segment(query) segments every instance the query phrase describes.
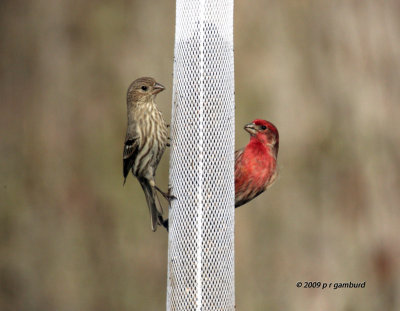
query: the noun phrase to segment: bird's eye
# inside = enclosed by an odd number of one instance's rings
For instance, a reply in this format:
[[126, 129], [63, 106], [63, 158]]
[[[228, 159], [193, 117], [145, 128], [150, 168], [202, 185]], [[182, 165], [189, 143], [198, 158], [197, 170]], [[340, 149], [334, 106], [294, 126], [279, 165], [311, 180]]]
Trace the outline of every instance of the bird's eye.
[[261, 128], [263, 130], [267, 129], [268, 128], [264, 125], [262, 125]]
[[144, 91], [147, 91], [148, 87], [147, 89], [147, 86], [143, 86], [140, 88]]

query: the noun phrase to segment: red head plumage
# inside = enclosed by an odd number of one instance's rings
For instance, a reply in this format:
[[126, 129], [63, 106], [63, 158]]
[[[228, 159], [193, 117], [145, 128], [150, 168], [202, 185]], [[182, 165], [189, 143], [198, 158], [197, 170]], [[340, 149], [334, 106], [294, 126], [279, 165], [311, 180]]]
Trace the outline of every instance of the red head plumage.
[[252, 123], [245, 125], [244, 129], [251, 134], [251, 138], [250, 142], [254, 141], [254, 142], [258, 141], [266, 145], [273, 147], [274, 151], [277, 155], [279, 147], [279, 133], [276, 127], [270, 122], [265, 120], [259, 119], [255, 119]]

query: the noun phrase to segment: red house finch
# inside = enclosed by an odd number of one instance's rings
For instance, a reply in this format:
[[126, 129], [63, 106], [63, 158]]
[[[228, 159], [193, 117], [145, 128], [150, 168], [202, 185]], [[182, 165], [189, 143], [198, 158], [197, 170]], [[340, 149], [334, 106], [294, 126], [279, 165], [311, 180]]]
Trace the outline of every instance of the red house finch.
[[[277, 174], [277, 158], [279, 146], [279, 134], [277, 129], [272, 123], [260, 119], [256, 119], [251, 123], [244, 126], [245, 130], [251, 134], [250, 141], [245, 148], [235, 151], [235, 208], [236, 208], [250, 201], [263, 192], [276, 180]], [[168, 218], [161, 223], [168, 231]]]
[[163, 118], [154, 101], [157, 94], [164, 90], [164, 86], [156, 82], [153, 78], [148, 77], [144, 77], [136, 80], [130, 85], [127, 94], [127, 111], [128, 121], [123, 153], [123, 167], [124, 185], [130, 170], [140, 183], [143, 189], [151, 216], [151, 230], [156, 231], [158, 223], [162, 223], [162, 210], [157, 208], [156, 199], [156, 190], [160, 192], [163, 196], [169, 199], [169, 195], [161, 191], [156, 185], [154, 180], [157, 167], [165, 149], [168, 141], [167, 126]]
[[275, 180], [277, 176], [277, 158], [279, 146], [279, 136], [277, 128], [270, 122], [256, 118], [252, 123], [245, 125], [244, 129], [251, 134], [250, 141], [246, 147], [235, 152], [235, 206], [236, 208], [248, 202], [266, 190]]

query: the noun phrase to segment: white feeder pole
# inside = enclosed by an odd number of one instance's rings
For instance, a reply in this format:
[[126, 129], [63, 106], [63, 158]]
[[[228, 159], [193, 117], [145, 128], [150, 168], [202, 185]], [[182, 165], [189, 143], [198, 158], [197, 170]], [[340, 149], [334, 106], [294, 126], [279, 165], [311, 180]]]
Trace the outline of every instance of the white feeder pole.
[[172, 193], [177, 199], [172, 201], [169, 216], [169, 241], [168, 264], [167, 311], [204, 311], [208, 310], [231, 311], [235, 310], [234, 264], [234, 68], [233, 45], [233, 0], [177, 0], [176, 5], [175, 53], [171, 131], [172, 144], [170, 166], [170, 182]]

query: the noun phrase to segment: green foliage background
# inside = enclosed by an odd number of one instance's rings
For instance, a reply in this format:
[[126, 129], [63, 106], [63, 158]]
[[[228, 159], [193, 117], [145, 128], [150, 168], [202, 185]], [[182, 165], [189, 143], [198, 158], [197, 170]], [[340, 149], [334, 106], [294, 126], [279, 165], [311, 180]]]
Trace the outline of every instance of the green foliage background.
[[[235, 2], [236, 121], [237, 148], [248, 142], [248, 134], [242, 130], [243, 125], [257, 118], [268, 119], [278, 126], [281, 136], [279, 161], [280, 178], [268, 192], [236, 212], [236, 298], [238, 310], [400, 310], [400, 256], [400, 127], [400, 6], [398, 1], [251, 0]], [[169, 121], [171, 104], [175, 8], [174, 1], [99, 1], [65, 0], [16, 1], [4, 0], [0, 2], [0, 155], [0, 310], [39, 311], [100, 310], [165, 310], [167, 235], [162, 229], [152, 234], [143, 193], [133, 177], [122, 187], [121, 155], [126, 123], [125, 92], [131, 81], [139, 76], [152, 75], [168, 89], [157, 97], [159, 106]], [[347, 282], [366, 282], [366, 289], [297, 289], [296, 281]], [[168, 184], [168, 153], [158, 169], [158, 180], [164, 189]]]

